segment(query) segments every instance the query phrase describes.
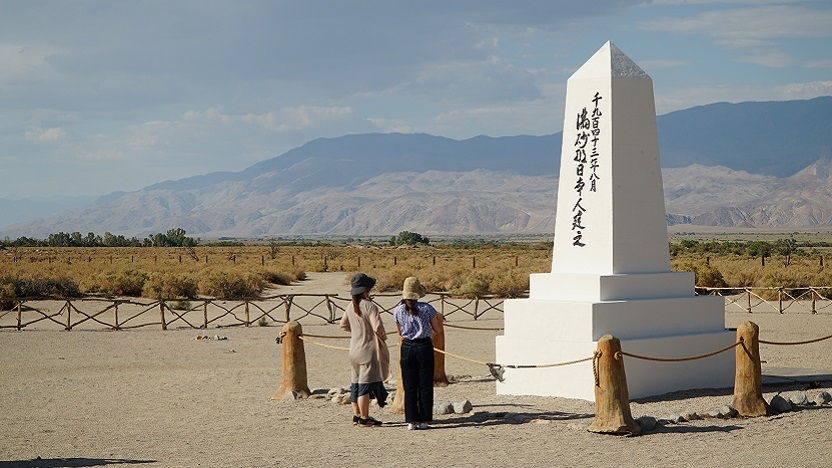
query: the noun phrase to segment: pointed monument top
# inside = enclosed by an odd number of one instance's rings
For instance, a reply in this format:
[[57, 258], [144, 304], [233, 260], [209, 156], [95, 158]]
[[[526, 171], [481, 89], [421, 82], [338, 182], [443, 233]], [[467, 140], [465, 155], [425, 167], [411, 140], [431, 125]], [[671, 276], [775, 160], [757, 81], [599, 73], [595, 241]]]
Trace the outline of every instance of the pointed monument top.
[[595, 76], [627, 77], [638, 78], [650, 78], [642, 69], [609, 40], [581, 67], [571, 77], [578, 76], [584, 78]]
[[610, 50], [610, 55], [612, 76], [625, 76], [636, 77], [647, 76], [647, 74], [635, 63], [616, 46], [612, 42], [608, 41], [605, 46], [608, 46]]
[[666, 217], [658, 146], [655, 108], [652, 81], [643, 70], [611, 43], [607, 43], [568, 79], [561, 157], [560, 180], [558, 191], [552, 273], [615, 275], [626, 274], [665, 273], [670, 271]]

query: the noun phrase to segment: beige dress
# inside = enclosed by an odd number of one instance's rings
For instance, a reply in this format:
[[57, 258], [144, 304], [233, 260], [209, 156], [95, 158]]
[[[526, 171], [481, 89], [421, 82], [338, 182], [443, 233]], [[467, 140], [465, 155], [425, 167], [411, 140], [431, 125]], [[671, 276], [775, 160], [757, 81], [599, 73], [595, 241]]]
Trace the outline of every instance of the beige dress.
[[358, 316], [353, 309], [352, 304], [347, 306], [340, 323], [341, 328], [351, 333], [349, 352], [349, 357], [351, 365], [351, 383], [370, 383], [381, 382], [390, 379], [389, 352], [385, 343], [387, 335], [377, 307], [372, 301], [362, 300], [359, 305], [362, 315]]

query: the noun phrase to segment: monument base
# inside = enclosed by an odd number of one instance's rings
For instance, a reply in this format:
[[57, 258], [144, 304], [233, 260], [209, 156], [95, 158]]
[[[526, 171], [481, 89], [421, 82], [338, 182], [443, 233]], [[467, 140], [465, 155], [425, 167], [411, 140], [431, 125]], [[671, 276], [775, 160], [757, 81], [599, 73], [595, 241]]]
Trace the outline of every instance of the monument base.
[[[735, 341], [735, 334], [724, 327], [724, 303], [721, 297], [691, 297], [600, 302], [580, 302], [525, 299], [508, 300], [504, 302], [505, 334], [496, 338], [496, 363], [506, 365], [541, 365], [562, 363], [592, 357], [601, 336], [610, 333], [621, 341], [623, 351], [644, 356], [662, 358], [683, 358], [703, 355], [728, 346]], [[715, 356], [691, 361], [673, 362], [659, 362], [625, 357], [625, 368], [630, 398], [638, 398], [680, 390], [699, 388], [724, 388], [733, 386], [735, 367], [734, 351], [726, 351]], [[544, 368], [505, 369], [503, 382], [497, 382], [497, 394], [556, 396], [594, 400], [594, 378], [592, 363], [588, 362], [564, 366]]]

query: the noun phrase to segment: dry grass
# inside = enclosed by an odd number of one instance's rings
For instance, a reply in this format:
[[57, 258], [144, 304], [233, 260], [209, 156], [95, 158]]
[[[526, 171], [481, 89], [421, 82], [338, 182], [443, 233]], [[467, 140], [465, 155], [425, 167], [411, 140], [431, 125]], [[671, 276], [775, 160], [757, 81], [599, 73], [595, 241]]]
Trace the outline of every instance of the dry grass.
[[270, 284], [285, 284], [304, 279], [306, 271], [342, 271], [350, 273], [361, 271], [378, 278], [378, 291], [399, 289], [406, 276], [419, 275], [428, 289], [470, 295], [495, 293], [505, 296], [515, 296], [528, 289], [528, 273], [549, 271], [551, 259], [549, 247], [512, 246], [477, 248], [453, 247], [430, 247], [404, 248], [353, 246], [281, 246], [276, 254], [267, 246], [213, 247], [204, 246], [191, 249], [177, 248], [36, 248], [18, 249], [16, 262], [11, 255], [2, 256], [0, 284], [30, 281], [36, 278], [65, 278], [75, 283], [83, 294], [117, 295], [176, 298], [192, 297], [198, 294], [229, 298], [254, 297]]
[[[378, 279], [377, 290], [382, 291], [398, 290], [407, 276], [418, 276], [429, 290], [468, 296], [495, 294], [501, 297], [516, 297], [528, 290], [529, 274], [551, 271], [551, 247], [547, 244], [473, 247], [435, 246], [402, 248], [357, 246], [280, 246], [275, 253], [272, 245], [254, 246], [175, 248], [18, 248], [16, 262], [8, 251], [0, 257], [0, 302], [11, 297], [25, 297], [37, 287], [47, 287], [71, 293], [92, 294], [108, 296], [142, 296], [156, 298], [192, 298], [199, 294], [224, 298], [254, 298], [271, 284], [286, 284], [303, 279], [307, 271], [323, 271], [364, 272]], [[819, 250], [804, 249], [800, 255], [793, 256], [788, 266], [784, 257], [776, 255], [765, 259], [731, 254], [708, 255], [696, 254], [677, 255], [670, 263], [673, 271], [695, 271], [699, 287], [800, 287], [832, 285], [832, 270], [823, 267]]]

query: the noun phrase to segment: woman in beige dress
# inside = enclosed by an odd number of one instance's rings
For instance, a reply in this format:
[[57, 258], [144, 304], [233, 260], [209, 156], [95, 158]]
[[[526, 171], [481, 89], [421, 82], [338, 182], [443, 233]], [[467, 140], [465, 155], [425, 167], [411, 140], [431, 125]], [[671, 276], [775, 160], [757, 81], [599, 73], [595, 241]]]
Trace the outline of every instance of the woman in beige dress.
[[349, 356], [351, 367], [351, 399], [353, 411], [353, 424], [364, 426], [377, 426], [383, 423], [369, 416], [369, 405], [371, 398], [375, 398], [380, 408], [386, 405], [387, 393], [383, 381], [389, 378], [389, 353], [386, 346], [386, 333], [377, 307], [369, 298], [369, 292], [375, 284], [376, 280], [360, 273], [354, 276], [351, 281], [352, 305], [346, 308], [340, 323], [341, 328], [351, 333]]

